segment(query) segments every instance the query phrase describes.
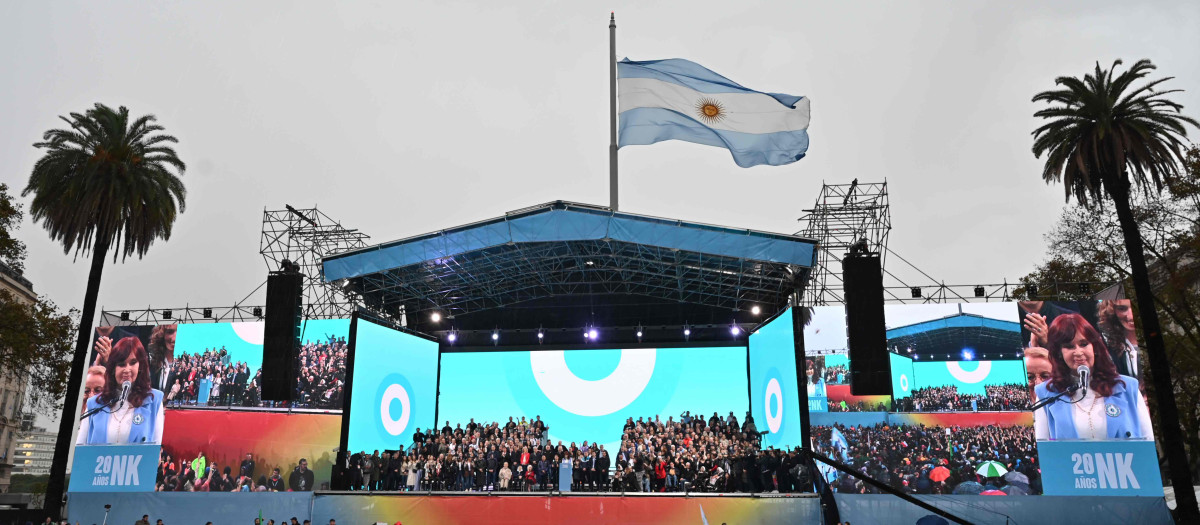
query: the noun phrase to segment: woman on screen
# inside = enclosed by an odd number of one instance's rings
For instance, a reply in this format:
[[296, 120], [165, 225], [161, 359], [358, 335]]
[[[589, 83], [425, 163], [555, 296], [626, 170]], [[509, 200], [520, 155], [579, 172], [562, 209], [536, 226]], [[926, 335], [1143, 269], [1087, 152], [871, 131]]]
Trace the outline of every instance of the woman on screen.
[[1138, 377], [1138, 342], [1135, 323], [1130, 301], [1126, 299], [1100, 301], [1098, 308], [1098, 327], [1109, 350], [1110, 355], [1120, 373], [1127, 376]]
[[1080, 315], [1072, 313], [1058, 316], [1048, 328], [1047, 341], [1052, 367], [1051, 379], [1036, 386], [1035, 391], [1040, 400], [1065, 391], [1078, 383], [1080, 366], [1087, 365], [1091, 371], [1086, 392], [1079, 392], [1039, 409], [1035, 415], [1035, 432], [1037, 440], [1086, 439], [1136, 439], [1152, 437], [1151, 421], [1146, 403], [1140, 392], [1136, 378], [1119, 374], [1100, 335], [1091, 324]]
[[[163, 429], [163, 392], [151, 388], [148, 356], [141, 342], [135, 337], [126, 337], [114, 344], [109, 355], [104, 392], [88, 400], [87, 408], [92, 414], [82, 420], [77, 445], [161, 443]], [[127, 381], [131, 384], [126, 401], [121, 402], [122, 384]]]
[[807, 365], [806, 376], [807, 395], [810, 397], [826, 397], [826, 391], [823, 366], [811, 358], [806, 360]]

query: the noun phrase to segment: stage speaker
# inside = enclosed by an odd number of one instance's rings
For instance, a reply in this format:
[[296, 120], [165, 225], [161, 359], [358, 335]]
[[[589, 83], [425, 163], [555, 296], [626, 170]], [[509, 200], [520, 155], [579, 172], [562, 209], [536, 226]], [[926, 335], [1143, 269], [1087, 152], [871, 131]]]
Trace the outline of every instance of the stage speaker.
[[842, 260], [848, 341], [850, 382], [852, 395], [891, 395], [890, 362], [887, 349], [881, 260], [878, 254], [849, 255]]
[[296, 383], [296, 361], [301, 327], [303, 275], [297, 272], [272, 272], [268, 277], [266, 307], [264, 327], [261, 398], [268, 401], [291, 401]]

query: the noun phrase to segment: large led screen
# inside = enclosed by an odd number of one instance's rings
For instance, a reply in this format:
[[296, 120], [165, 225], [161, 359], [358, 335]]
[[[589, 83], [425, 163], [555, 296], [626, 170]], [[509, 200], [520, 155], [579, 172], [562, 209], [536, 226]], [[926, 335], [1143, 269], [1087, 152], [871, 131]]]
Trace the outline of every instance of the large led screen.
[[[768, 432], [762, 439], [761, 446], [782, 449], [800, 446], [803, 442], [800, 421], [799, 399], [797, 387], [796, 352], [792, 311], [788, 309], [771, 321], [749, 336], [750, 381], [752, 386], [751, 412], [759, 430]], [[807, 366], [804, 381], [808, 388], [810, 410], [815, 406], [823, 408], [825, 387], [824, 374], [813, 366]]]
[[473, 418], [477, 422], [506, 422], [511, 418], [541, 418], [547, 426], [550, 443], [600, 443], [608, 450], [617, 450], [627, 418], [678, 419], [684, 411], [703, 417], [735, 415], [741, 423], [748, 408], [747, 355], [745, 347], [713, 347], [705, 348], [663, 348], [506, 351], [444, 353], [442, 357], [438, 424], [465, 425]]
[[910, 397], [914, 382], [914, 374], [913, 363], [911, 358], [899, 355], [894, 353], [889, 353], [892, 380], [893, 396], [894, 399], [900, 399]]
[[[433, 425], [437, 385], [438, 343], [361, 319], [356, 323], [353, 376], [347, 445], [351, 453], [401, 449], [412, 443], [412, 435], [418, 428], [427, 429]], [[485, 384], [480, 384], [482, 394], [490, 396]]]

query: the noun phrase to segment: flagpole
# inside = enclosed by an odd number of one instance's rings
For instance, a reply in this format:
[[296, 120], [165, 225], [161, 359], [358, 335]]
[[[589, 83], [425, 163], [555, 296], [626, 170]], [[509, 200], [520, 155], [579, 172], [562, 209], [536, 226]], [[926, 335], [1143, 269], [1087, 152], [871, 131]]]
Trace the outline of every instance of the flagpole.
[[609, 31], [610, 35], [610, 57], [609, 61], [610, 83], [610, 142], [609, 155], [610, 189], [610, 207], [612, 211], [618, 211], [618, 176], [617, 153], [618, 148], [617, 141], [617, 102], [616, 85], [617, 79], [615, 37], [615, 12], [610, 15]]

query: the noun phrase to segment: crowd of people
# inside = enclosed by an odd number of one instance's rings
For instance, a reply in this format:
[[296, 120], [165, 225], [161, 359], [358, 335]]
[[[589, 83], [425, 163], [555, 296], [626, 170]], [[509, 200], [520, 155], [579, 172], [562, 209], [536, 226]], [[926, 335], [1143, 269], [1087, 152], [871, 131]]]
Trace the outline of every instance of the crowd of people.
[[944, 412], [967, 411], [1028, 411], [1031, 407], [1026, 385], [1018, 383], [999, 385], [985, 385], [985, 395], [960, 393], [956, 385], [918, 388], [912, 391], [910, 397], [895, 400], [897, 412]]
[[848, 403], [844, 400], [828, 401], [828, 412], [881, 412], [888, 411], [888, 406], [881, 401], [877, 402], [873, 404], [866, 401], [859, 401]]
[[591, 442], [551, 444], [547, 437], [549, 426], [538, 416], [533, 419], [511, 418], [506, 422], [477, 422], [472, 418], [465, 426], [460, 423], [452, 428], [448, 422], [440, 429], [416, 429], [411, 446], [404, 450], [359, 452], [346, 457], [338, 469], [351, 490], [451, 491], [529, 491], [558, 490], [560, 466], [565, 462], [573, 467], [571, 485], [573, 490], [603, 490], [607, 485], [607, 474], [612, 460], [604, 447]]
[[[881, 423], [873, 426], [812, 426], [814, 450], [842, 461], [863, 473], [906, 493], [925, 494], [953, 494], [966, 482], [977, 483], [980, 490], [996, 489], [1008, 494], [1040, 494], [1041, 481], [1033, 428], [1025, 426], [909, 426], [905, 425], [889, 426]], [[855, 476], [834, 472], [829, 480], [837, 491], [852, 493], [872, 493], [878, 491]], [[999, 461], [1009, 471], [1019, 473], [1020, 477], [984, 478], [977, 474], [977, 466], [988, 461]]]
[[232, 465], [219, 465], [200, 452], [193, 458], [175, 458], [164, 449], [160, 454], [156, 477], [156, 492], [263, 492], [312, 491], [316, 482], [314, 472], [308, 468], [307, 460], [301, 457], [285, 479], [277, 466], [268, 473], [258, 467], [252, 453], [247, 453], [235, 471]]
[[826, 384], [845, 384], [848, 376], [848, 367], [845, 365], [834, 365], [824, 369], [824, 380]]
[[798, 451], [759, 450], [761, 436], [750, 415], [741, 425], [732, 411], [724, 418], [715, 413], [709, 417], [684, 412], [678, 421], [669, 416], [665, 421], [658, 416], [651, 418], [628, 419], [624, 427], [621, 446], [615, 461], [616, 471], [612, 489], [627, 492], [795, 492], [800, 490], [803, 477]]
[[[246, 362], [233, 360], [230, 352], [224, 347], [207, 349], [196, 353], [181, 352], [168, 366], [169, 371], [161, 373], [167, 407], [212, 406], [268, 407], [285, 407], [287, 402], [265, 401], [261, 399], [262, 372], [261, 368], [251, 372]], [[344, 338], [330, 337], [324, 342], [308, 342], [298, 350], [296, 393], [291, 404], [294, 408], [342, 409], [347, 346]]]

